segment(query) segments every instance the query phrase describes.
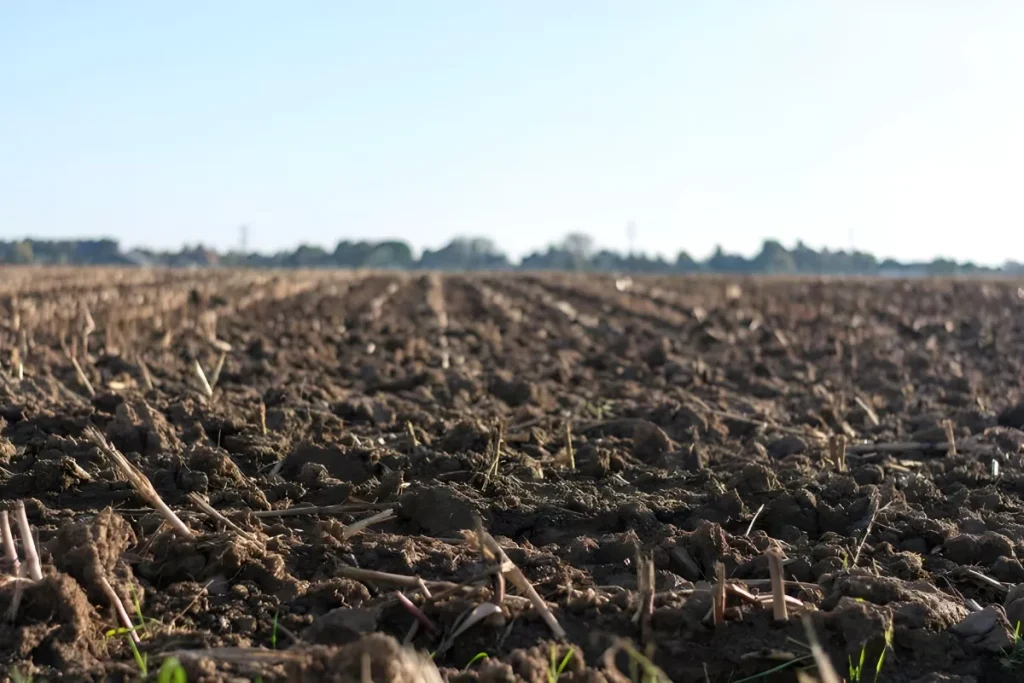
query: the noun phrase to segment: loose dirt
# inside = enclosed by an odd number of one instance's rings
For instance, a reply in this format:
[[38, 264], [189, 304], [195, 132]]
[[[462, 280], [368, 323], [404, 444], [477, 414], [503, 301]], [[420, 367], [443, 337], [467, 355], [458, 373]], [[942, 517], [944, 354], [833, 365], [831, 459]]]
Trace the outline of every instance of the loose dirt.
[[[808, 647], [808, 623], [842, 678], [857, 680], [852, 666], [864, 661], [861, 681], [880, 681], [1015, 681], [1024, 675], [1024, 644], [1016, 644], [1024, 613], [1024, 287], [1011, 281], [664, 278], [548, 275], [10, 269], [0, 275], [0, 493], [10, 515], [22, 568], [0, 566], [0, 665], [10, 678], [81, 681], [136, 680], [175, 657], [189, 680], [408, 681], [787, 681], [820, 673]], [[90, 428], [141, 472], [191, 533], [175, 530], [113, 464]], [[23, 500], [41, 558], [44, 579], [31, 581], [13, 512]], [[769, 556], [781, 553], [788, 619], [774, 618]], [[132, 647], [104, 584], [122, 601], [141, 642]], [[197, 361], [213, 390], [208, 396], [194, 369]], [[506, 558], [483, 542], [493, 536]]]

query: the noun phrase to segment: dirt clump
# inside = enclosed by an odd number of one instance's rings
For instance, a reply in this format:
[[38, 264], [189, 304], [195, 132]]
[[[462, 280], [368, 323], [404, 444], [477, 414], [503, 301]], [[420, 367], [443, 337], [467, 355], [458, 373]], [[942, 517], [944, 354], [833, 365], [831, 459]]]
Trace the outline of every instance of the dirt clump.
[[329, 646], [307, 647], [302, 649], [300, 661], [290, 663], [287, 668], [287, 680], [293, 683], [358, 683], [366, 679], [363, 673], [368, 667], [370, 680], [400, 683], [441, 683], [442, 679], [436, 667], [425, 654], [401, 646], [394, 638], [380, 634], [372, 634], [340, 647]]
[[[0, 652], [6, 661], [31, 661], [36, 668], [68, 676], [88, 677], [105, 667], [101, 662], [106, 656], [103, 640], [103, 627], [84, 590], [73, 578], [65, 574], [53, 573], [33, 584], [21, 584], [14, 618], [0, 623]], [[16, 584], [9, 583], [0, 589], [4, 605], [14, 605]]]
[[[101, 581], [106, 580], [114, 587], [133, 584], [133, 575], [131, 567], [125, 558], [126, 551], [136, 543], [136, 536], [130, 525], [110, 508], [106, 508], [93, 518], [68, 522], [61, 526], [56, 536], [46, 547], [55, 567], [75, 579], [87, 592], [90, 601], [95, 604], [105, 604], [108, 600]], [[134, 596], [128, 592], [120, 597], [125, 604], [133, 604], [133, 597], [141, 603], [143, 599], [142, 588], [134, 587]]]

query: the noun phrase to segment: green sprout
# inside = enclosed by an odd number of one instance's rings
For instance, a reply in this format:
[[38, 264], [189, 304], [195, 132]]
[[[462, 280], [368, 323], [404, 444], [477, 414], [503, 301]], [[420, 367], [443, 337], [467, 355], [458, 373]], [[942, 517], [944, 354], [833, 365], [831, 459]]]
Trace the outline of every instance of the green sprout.
[[158, 683], [187, 683], [187, 675], [183, 667], [178, 659], [174, 657], [168, 657], [162, 663], [158, 675]]
[[630, 679], [635, 683], [672, 683], [667, 676], [659, 667], [654, 664], [650, 657], [641, 653], [629, 642], [624, 642], [623, 646], [629, 657]]
[[552, 644], [549, 653], [549, 668], [547, 674], [548, 683], [556, 683], [565, 670], [575, 653], [575, 647], [570, 647], [561, 660], [557, 662], [557, 651], [555, 645]]
[[[877, 680], [884, 663], [887, 651], [892, 648], [894, 630], [892, 622], [890, 622], [885, 632], [885, 645], [877, 661], [875, 671], [875, 680]], [[1018, 630], [1019, 628], [1019, 621], [1018, 623]]]
[[466, 665], [463, 670], [466, 671], [473, 665], [483, 660], [488, 658], [488, 654], [485, 652], [480, 652], [473, 657]]
[[133, 639], [128, 635], [126, 639], [132, 651], [133, 656], [142, 677], [144, 680], [148, 675], [148, 653], [141, 653]]
[[[866, 655], [866, 644], [861, 650], [859, 659], [857, 663], [853, 662], [852, 658], [848, 657], [848, 670], [850, 683], [859, 683], [863, 680]], [[891, 622], [886, 629], [885, 634], [885, 644], [875, 664], [875, 670], [874, 679], [876, 682], [883, 667], [887, 651], [892, 647], [893, 637], [893, 625]]]
[[1022, 639], [1022, 622], [1017, 620], [1013, 634], [1013, 642], [1008, 650], [1001, 659], [1001, 663], [1004, 668], [1011, 669], [1017, 669], [1024, 666], [1024, 639]]
[[273, 622], [271, 638], [271, 643], [272, 649], [276, 650], [277, 644], [278, 628], [279, 612], [275, 611]]
[[133, 606], [139, 623], [128, 627], [120, 627], [106, 631], [105, 638], [120, 637], [125, 638], [131, 650], [137, 666], [144, 680], [148, 675], [148, 653], [141, 653], [135, 641], [135, 636], [139, 635], [140, 628], [143, 633], [149, 633], [145, 621], [141, 608], [141, 601], [132, 584], [131, 589]]
[[138, 624], [144, 633], [148, 635], [148, 628], [146, 625], [146, 620], [143, 615], [141, 607], [141, 602], [139, 596], [136, 591], [133, 583], [129, 583], [129, 587], [131, 592], [133, 606], [135, 610], [135, 613], [138, 619]]
[[856, 665], [853, 661], [852, 658], [848, 656], [848, 680], [852, 683], [859, 683], [862, 679], [862, 674], [865, 661], [866, 651], [866, 645], [861, 649], [859, 661]]

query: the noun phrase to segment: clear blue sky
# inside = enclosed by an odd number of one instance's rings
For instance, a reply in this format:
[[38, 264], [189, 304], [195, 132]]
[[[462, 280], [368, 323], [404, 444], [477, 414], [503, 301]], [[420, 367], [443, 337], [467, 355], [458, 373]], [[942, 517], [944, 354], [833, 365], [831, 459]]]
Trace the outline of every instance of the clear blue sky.
[[199, 241], [222, 248], [237, 244], [239, 223], [250, 223], [250, 246], [264, 252], [307, 242], [332, 247], [339, 238], [403, 237], [419, 248], [438, 245], [459, 234], [489, 235], [515, 256], [576, 229], [591, 232], [599, 245], [625, 249], [627, 220], [637, 221], [639, 249], [673, 254], [682, 247], [701, 257], [719, 243], [732, 250], [753, 253], [765, 237], [837, 248], [853, 245], [888, 257], [925, 258], [942, 255], [993, 263], [1024, 255], [1024, 0], [920, 0], [840, 2], [812, 0], [450, 0], [137, 2], [0, 0], [0, 238], [112, 235], [131, 245], [174, 247]]

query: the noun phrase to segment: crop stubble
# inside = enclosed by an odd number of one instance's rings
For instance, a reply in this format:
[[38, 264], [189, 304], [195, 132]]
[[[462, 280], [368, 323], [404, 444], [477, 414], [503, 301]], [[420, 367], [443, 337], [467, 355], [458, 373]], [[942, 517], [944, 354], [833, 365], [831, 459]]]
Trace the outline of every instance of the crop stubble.
[[[266, 680], [412, 680], [431, 651], [441, 675], [452, 680], [548, 680], [553, 653], [566, 662], [561, 680], [620, 680], [647, 657], [673, 681], [732, 681], [777, 669], [759, 680], [792, 680], [799, 669], [815, 672], [803, 616], [840, 673], [865, 652], [871, 668], [891, 636], [880, 680], [1016, 680], [1007, 665], [1015, 623], [1024, 619], [1024, 507], [1022, 365], [1024, 351], [1024, 295], [1019, 282], [645, 278], [555, 275], [8, 269], [1, 278], [0, 493], [12, 515], [23, 500], [44, 571], [41, 581], [22, 574], [0, 585], [0, 605], [15, 607], [0, 626], [0, 664], [41, 679], [95, 680], [139, 673], [126, 638], [104, 636], [120, 626], [110, 593], [147, 620], [137, 645], [154, 667], [170, 652], [182, 661], [192, 681], [261, 675]], [[122, 453], [191, 532], [174, 529], [111, 460], [110, 450]], [[211, 381], [212, 398], [197, 379], [196, 362]]]

